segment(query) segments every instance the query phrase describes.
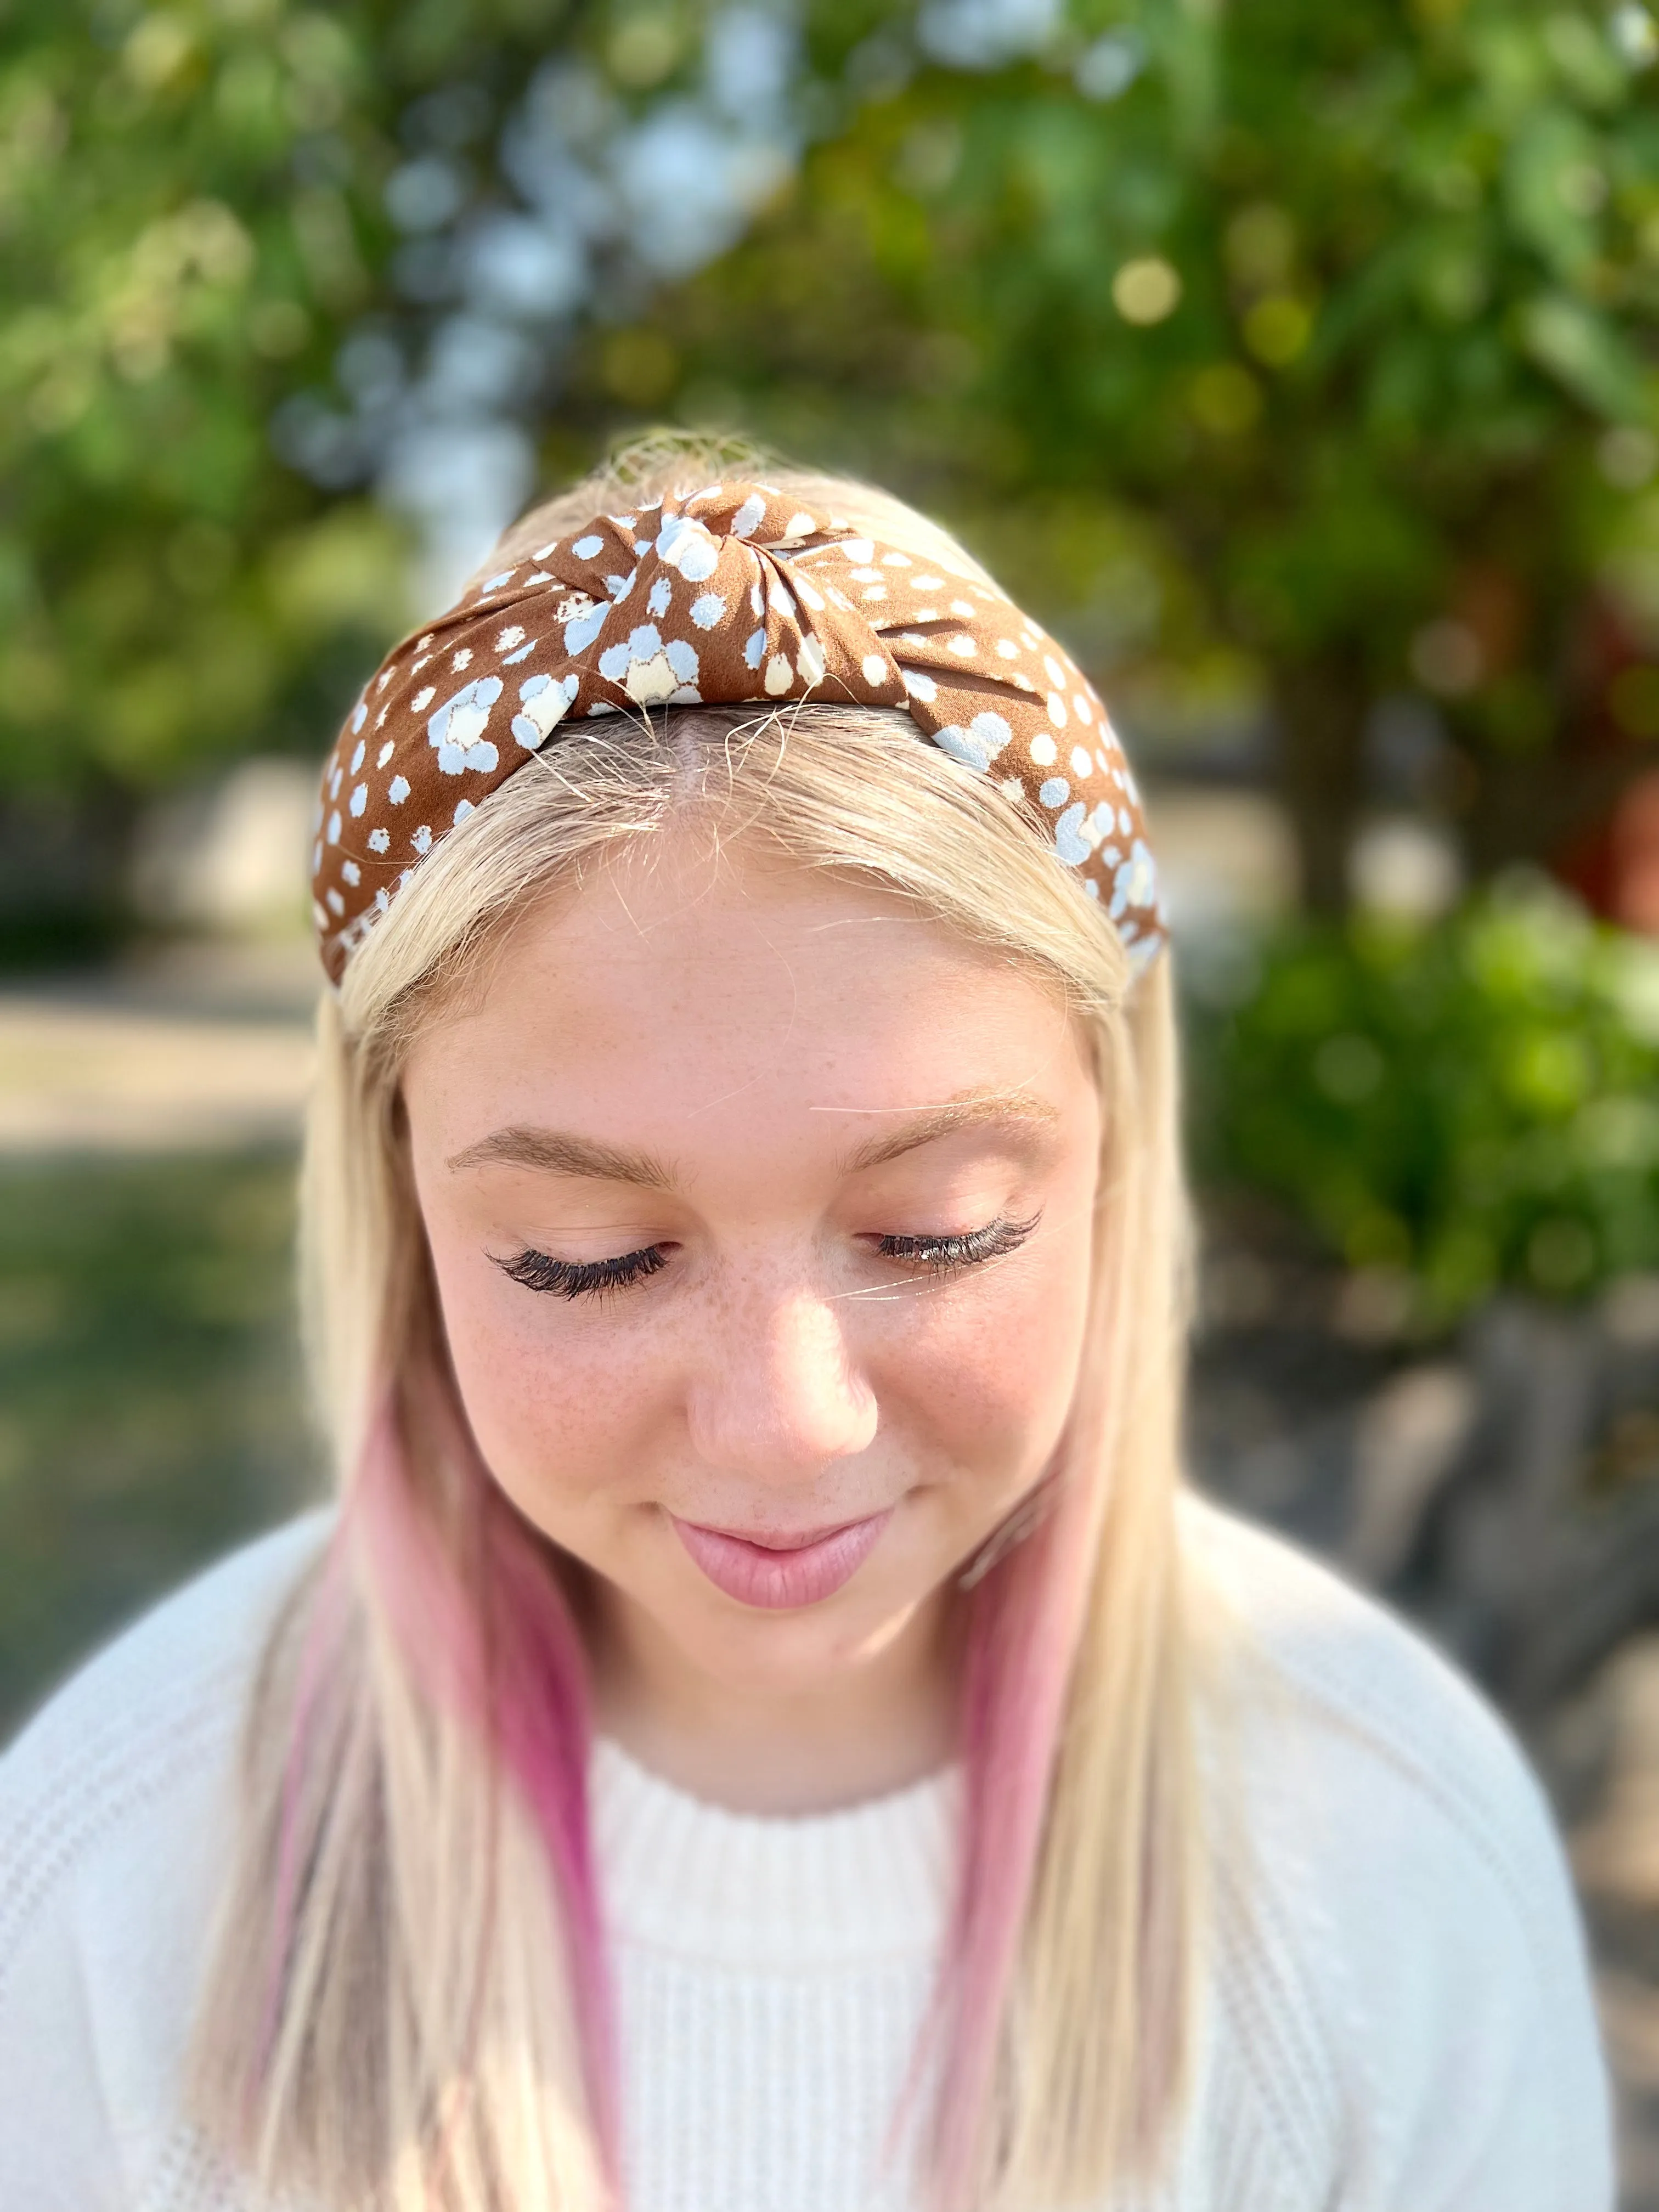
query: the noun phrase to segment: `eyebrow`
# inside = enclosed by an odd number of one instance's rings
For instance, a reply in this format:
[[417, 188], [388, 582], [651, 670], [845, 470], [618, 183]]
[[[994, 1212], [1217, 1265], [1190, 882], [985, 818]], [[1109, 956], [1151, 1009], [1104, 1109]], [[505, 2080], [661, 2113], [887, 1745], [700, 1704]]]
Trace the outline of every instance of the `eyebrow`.
[[668, 1167], [648, 1152], [618, 1147], [564, 1132], [533, 1127], [513, 1126], [497, 1130], [447, 1159], [446, 1166], [451, 1173], [493, 1164], [514, 1165], [564, 1176], [610, 1181], [665, 1190], [674, 1188], [674, 1179]]
[[902, 1127], [886, 1134], [873, 1137], [857, 1147], [845, 1158], [844, 1171], [854, 1172], [878, 1166], [945, 1136], [975, 1128], [1009, 1131], [1050, 1127], [1060, 1120], [1057, 1109], [1048, 1102], [1028, 1092], [969, 1096], [909, 1113]]
[[[614, 1146], [569, 1133], [529, 1126], [512, 1126], [497, 1130], [447, 1159], [446, 1166], [452, 1174], [489, 1164], [515, 1165], [549, 1173], [634, 1184], [644, 1188], [672, 1191], [676, 1187], [673, 1174], [665, 1164], [648, 1152]], [[959, 1098], [910, 1113], [902, 1127], [872, 1138], [854, 1148], [841, 1164], [843, 1174], [867, 1170], [946, 1136], [972, 1128], [1011, 1129], [1051, 1126], [1060, 1118], [1055, 1107], [1028, 1092]], [[906, 1113], [906, 1109], [830, 1109], [819, 1111]]]

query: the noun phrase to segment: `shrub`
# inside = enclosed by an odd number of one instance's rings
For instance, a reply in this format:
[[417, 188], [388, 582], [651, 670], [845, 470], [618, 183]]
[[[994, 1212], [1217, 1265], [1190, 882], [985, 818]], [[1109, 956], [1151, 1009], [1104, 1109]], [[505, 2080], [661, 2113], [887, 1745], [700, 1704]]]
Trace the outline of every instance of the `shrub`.
[[1301, 922], [1264, 945], [1249, 986], [1200, 1037], [1200, 1158], [1210, 1172], [1282, 1199], [1352, 1267], [1397, 1270], [1410, 1281], [1419, 1320], [1449, 1322], [1501, 1285], [1559, 1299], [1581, 1298], [1620, 1273], [1659, 1267], [1659, 945], [1594, 922], [1555, 889], [1528, 878], [1498, 884], [1443, 921], [1424, 926], [1358, 915], [1341, 923]]

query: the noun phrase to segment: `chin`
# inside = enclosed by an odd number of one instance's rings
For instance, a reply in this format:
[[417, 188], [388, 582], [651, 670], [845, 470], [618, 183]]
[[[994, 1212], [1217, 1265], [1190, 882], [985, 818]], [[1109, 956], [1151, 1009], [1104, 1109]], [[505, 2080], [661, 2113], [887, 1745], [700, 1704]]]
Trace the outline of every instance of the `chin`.
[[769, 1684], [780, 1688], [793, 1684], [804, 1689], [853, 1668], [889, 1647], [915, 1619], [932, 1593], [925, 1590], [897, 1602], [866, 1598], [850, 1590], [816, 1604], [787, 1610], [762, 1610], [740, 1607], [715, 1596], [719, 1617], [701, 1619], [688, 1633], [708, 1655], [708, 1671], [732, 1678], [734, 1686], [753, 1687], [753, 1668], [764, 1666]]

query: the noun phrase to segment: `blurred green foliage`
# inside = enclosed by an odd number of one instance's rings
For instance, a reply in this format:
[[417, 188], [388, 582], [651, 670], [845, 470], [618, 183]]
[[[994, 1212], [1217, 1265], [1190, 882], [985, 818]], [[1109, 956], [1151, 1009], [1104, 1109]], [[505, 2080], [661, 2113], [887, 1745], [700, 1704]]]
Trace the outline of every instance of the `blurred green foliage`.
[[[1174, 0], [1076, 0], [1039, 52], [999, 68], [915, 67], [896, 9], [840, 6], [812, 11], [814, 68], [842, 102], [787, 194], [745, 241], [641, 319], [664, 349], [655, 359], [597, 335], [594, 372], [626, 386], [637, 373], [815, 450], [830, 445], [917, 489], [964, 523], [977, 548], [1075, 637], [1138, 729], [1175, 731], [1234, 700], [1269, 702], [1313, 902], [1340, 905], [1347, 840], [1364, 795], [1364, 720], [1378, 694], [1405, 686], [1439, 695], [1460, 755], [1435, 799], [1458, 811], [1478, 868], [1548, 848], [1574, 817], [1601, 807], [1630, 762], [1578, 761], [1572, 740], [1604, 714], [1607, 674], [1584, 650], [1591, 599], [1616, 592], [1624, 619], [1659, 654], [1655, 349], [1659, 313], [1659, 39], [1646, 9], [1532, 0], [1262, 0], [1245, 9]], [[1659, 732], [1639, 712], [1607, 732], [1630, 755]]]
[[306, 1496], [316, 1459], [304, 1425], [292, 1328], [289, 1259], [295, 1163], [284, 1153], [171, 1158], [15, 1160], [0, 1168], [0, 1736], [43, 1686], [111, 1626], [247, 1532], [284, 1518]]
[[1571, 1300], [1626, 1271], [1659, 1267], [1659, 946], [1593, 923], [1550, 886], [1526, 878], [1498, 884], [1449, 920], [1425, 927], [1358, 915], [1340, 925], [1304, 921], [1265, 949], [1261, 964], [1231, 979], [1235, 1001], [1207, 1042], [1201, 1139], [1208, 1171], [1279, 1194], [1352, 1267], [1393, 1272], [1410, 1285], [1418, 1320], [1431, 1326], [1451, 1322], [1500, 1285]]
[[353, 485], [325, 489], [283, 465], [270, 442], [272, 414], [295, 387], [329, 375], [342, 338], [384, 307], [395, 233], [380, 204], [383, 183], [400, 158], [396, 125], [412, 102], [458, 78], [520, 80], [561, 15], [556, 0], [468, 0], [315, 8], [276, 0], [145, 6], [141, 0], [11, 0], [0, 46], [0, 793], [147, 790], [251, 750], [320, 750], [350, 687], [404, 621], [406, 532]]

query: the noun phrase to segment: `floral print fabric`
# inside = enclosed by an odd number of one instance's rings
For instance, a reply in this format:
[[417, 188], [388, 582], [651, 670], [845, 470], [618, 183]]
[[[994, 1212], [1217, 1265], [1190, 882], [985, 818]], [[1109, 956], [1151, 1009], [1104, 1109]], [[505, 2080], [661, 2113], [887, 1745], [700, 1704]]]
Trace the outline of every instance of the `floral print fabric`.
[[1139, 968], [1165, 936], [1136, 784], [1099, 696], [1060, 647], [1000, 593], [761, 484], [738, 482], [597, 518], [473, 588], [457, 606], [389, 655], [357, 702], [325, 765], [313, 858], [313, 911], [325, 969], [337, 981], [351, 953], [428, 852], [507, 777], [550, 743], [568, 741], [586, 718], [678, 704], [827, 702], [904, 708], [927, 738], [964, 766], [992, 778], [1043, 826], [1058, 857], [1103, 908]]

